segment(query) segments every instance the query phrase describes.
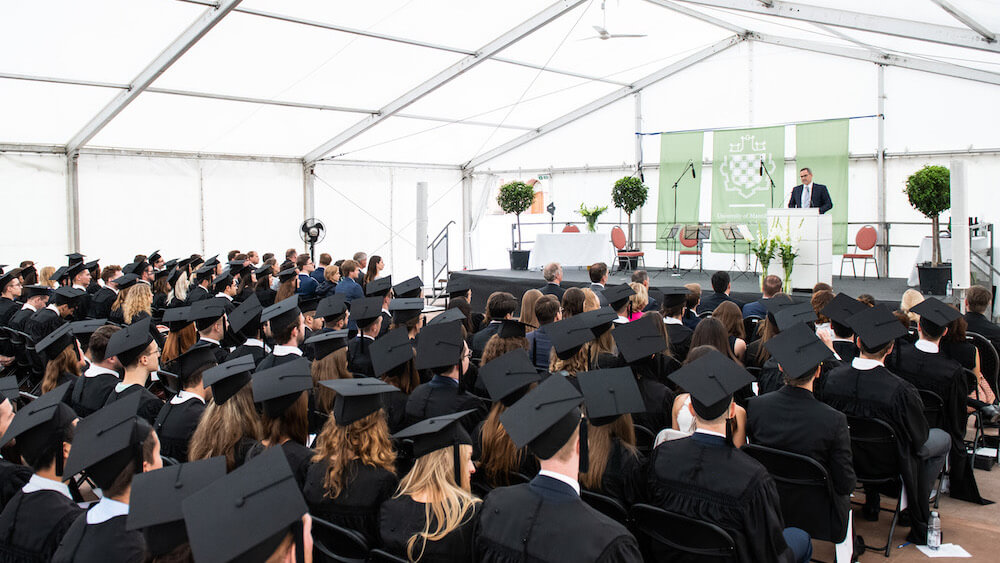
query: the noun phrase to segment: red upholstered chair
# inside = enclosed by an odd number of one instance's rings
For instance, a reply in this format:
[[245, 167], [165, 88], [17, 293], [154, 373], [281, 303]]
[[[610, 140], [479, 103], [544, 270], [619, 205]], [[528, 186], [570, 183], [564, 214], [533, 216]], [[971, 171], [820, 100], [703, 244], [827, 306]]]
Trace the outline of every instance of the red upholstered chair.
[[566, 224], [562, 230], [563, 233], [579, 233], [580, 229], [575, 225], [570, 224]]
[[[686, 238], [688, 227], [684, 226], [677, 235], [681, 244], [686, 249], [679, 252], [678, 263], [681, 256], [693, 256], [697, 257], [697, 261], [700, 273], [702, 270], [702, 265], [701, 258], [702, 254], [701, 247], [701, 241], [697, 240], [696, 230], [691, 231], [696, 234], [694, 238]], [[697, 227], [691, 227], [693, 230]]]
[[612, 242], [616, 249], [618, 259], [627, 258], [623, 261], [619, 259], [619, 264], [625, 264], [629, 267], [620, 269], [631, 269], [631, 258], [635, 258], [644, 265], [644, 252], [640, 251], [623, 251], [627, 243], [626, 237], [623, 231], [619, 226], [614, 226], [611, 232], [611, 236]]
[[876, 275], [878, 279], [879, 275], [877, 263], [875, 258], [874, 249], [876, 247], [878, 235], [876, 229], [871, 225], [866, 225], [857, 232], [855, 239], [854, 252], [845, 253], [842, 258], [840, 273], [841, 278], [845, 259], [850, 259], [852, 262], [852, 270], [856, 279], [856, 269], [855, 260], [860, 259], [864, 260], [863, 273], [863, 279], [866, 279], [867, 262], [870, 260], [875, 263]]

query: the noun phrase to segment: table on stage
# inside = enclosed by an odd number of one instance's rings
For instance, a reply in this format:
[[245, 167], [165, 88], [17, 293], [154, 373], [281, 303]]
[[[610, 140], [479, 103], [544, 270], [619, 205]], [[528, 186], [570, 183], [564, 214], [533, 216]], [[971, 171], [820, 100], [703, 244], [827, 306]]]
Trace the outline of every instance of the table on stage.
[[[919, 247], [907, 281], [909, 286], [919, 286], [918, 265], [931, 260], [932, 250], [932, 237], [923, 237]], [[941, 249], [941, 257], [943, 262], [950, 262], [952, 249], [951, 244], [951, 240], [948, 236], [939, 238]], [[971, 237], [971, 250], [982, 253], [989, 250], [989, 240], [985, 237]]]
[[583, 232], [579, 233], [541, 233], [536, 236], [529, 260], [529, 269], [540, 269], [550, 262], [559, 262], [563, 267], [570, 266], [588, 266], [597, 262], [606, 262], [609, 266], [613, 265], [616, 253], [609, 233], [596, 233]]

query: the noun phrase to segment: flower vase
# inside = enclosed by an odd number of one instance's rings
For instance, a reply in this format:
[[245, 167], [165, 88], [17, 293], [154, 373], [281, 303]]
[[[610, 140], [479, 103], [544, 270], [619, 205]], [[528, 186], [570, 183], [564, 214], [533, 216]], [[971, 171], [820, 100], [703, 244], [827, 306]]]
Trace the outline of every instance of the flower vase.
[[759, 284], [761, 292], [763, 291], [764, 279], [768, 276], [769, 262], [761, 262], [761, 274], [759, 277]]
[[791, 290], [790, 281], [793, 267], [793, 263], [789, 263], [787, 264], [783, 263], [782, 265], [784, 276], [783, 287], [785, 291], [790, 292]]
[[587, 224], [588, 232], [596, 232], [596, 223], [599, 217], [594, 216], [592, 217], [587, 217]]

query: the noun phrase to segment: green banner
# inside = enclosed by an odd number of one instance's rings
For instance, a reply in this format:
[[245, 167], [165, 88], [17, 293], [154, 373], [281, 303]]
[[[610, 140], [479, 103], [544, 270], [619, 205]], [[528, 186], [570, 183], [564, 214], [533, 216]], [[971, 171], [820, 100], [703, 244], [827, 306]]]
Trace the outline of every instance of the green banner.
[[849, 120], [842, 119], [815, 123], [796, 125], [796, 156], [797, 168], [809, 167], [813, 175], [813, 183], [827, 186], [834, 207], [830, 212], [833, 223], [833, 254], [843, 254], [847, 250], [848, 190], [848, 146]]
[[[658, 197], [657, 238], [656, 249], [673, 250], [677, 239], [664, 240], [674, 224], [697, 224], [699, 220], [700, 186], [704, 136], [704, 132], [687, 132], [660, 135], [661, 145], [660, 172]], [[693, 164], [697, 177], [692, 177], [690, 170], [685, 171], [689, 163]], [[676, 216], [673, 211], [676, 194]], [[676, 193], [673, 186], [677, 182]]]
[[[712, 209], [712, 252], [732, 253], [734, 249], [733, 242], [725, 237], [719, 228], [727, 224], [747, 224], [751, 233], [766, 232], [766, 212], [769, 207], [783, 207], [784, 126], [762, 128], [718, 131], [714, 133]], [[747, 243], [742, 242], [736, 245], [736, 254], [747, 253]], [[768, 173], [774, 182], [773, 201], [771, 183]], [[761, 175], [761, 163], [765, 171]]]

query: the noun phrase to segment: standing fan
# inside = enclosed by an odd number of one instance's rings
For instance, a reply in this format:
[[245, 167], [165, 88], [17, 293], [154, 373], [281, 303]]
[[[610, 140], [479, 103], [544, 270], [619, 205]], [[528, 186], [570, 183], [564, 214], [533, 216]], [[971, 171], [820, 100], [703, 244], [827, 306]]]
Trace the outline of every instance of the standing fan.
[[310, 248], [310, 256], [315, 262], [315, 244], [321, 241], [325, 238], [326, 228], [322, 221], [314, 218], [308, 218], [301, 224], [299, 233], [300, 237]]

